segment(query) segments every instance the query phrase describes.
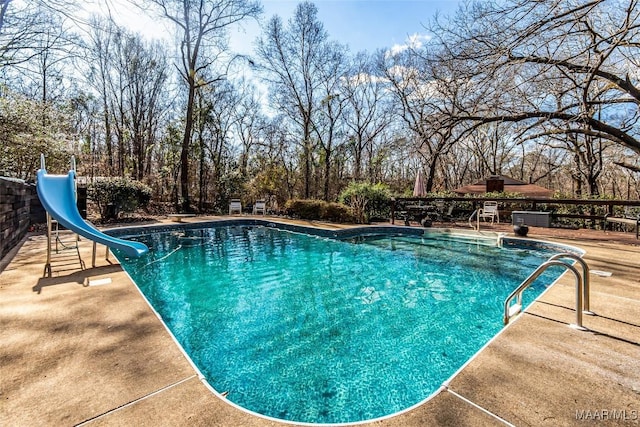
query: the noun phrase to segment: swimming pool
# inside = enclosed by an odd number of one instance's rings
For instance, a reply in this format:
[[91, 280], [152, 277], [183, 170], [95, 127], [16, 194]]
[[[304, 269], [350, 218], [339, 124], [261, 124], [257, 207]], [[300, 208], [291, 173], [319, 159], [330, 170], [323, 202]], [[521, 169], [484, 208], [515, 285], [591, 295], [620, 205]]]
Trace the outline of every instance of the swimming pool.
[[[211, 386], [239, 406], [265, 416], [298, 422], [319, 423], [341, 423], [375, 419], [406, 409], [430, 396], [502, 328], [502, 304], [506, 296], [536, 267], [559, 249], [511, 241], [508, 249], [478, 241], [470, 243], [418, 235], [393, 235], [377, 233], [337, 239], [288, 231], [273, 227], [237, 225], [190, 229], [182, 227], [141, 235], [136, 238], [153, 248], [150, 256], [132, 260], [116, 254], [125, 268]], [[527, 305], [560, 274], [560, 270], [550, 270], [524, 294]]]

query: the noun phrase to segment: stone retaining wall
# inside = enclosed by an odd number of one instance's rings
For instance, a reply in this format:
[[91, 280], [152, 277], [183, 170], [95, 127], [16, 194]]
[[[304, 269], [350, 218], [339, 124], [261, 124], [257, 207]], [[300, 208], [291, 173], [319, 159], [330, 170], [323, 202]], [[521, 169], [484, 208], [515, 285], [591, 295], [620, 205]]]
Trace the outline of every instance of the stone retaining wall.
[[42, 223], [46, 222], [45, 212], [38, 198], [35, 185], [31, 184], [27, 184], [23, 181], [9, 178], [0, 177], [0, 260], [25, 236], [31, 224]]

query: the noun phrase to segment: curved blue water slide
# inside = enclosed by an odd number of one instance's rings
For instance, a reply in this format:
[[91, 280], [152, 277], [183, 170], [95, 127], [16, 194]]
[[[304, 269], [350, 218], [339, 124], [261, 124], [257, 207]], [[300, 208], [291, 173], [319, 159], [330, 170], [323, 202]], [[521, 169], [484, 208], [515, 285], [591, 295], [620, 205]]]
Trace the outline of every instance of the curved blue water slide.
[[123, 251], [127, 256], [138, 257], [148, 252], [148, 248], [144, 243], [116, 238], [103, 233], [84, 220], [77, 209], [75, 191], [75, 172], [71, 171], [66, 175], [53, 175], [47, 174], [45, 169], [38, 169], [37, 174], [37, 180], [36, 189], [42, 205], [51, 216], [66, 228], [90, 240]]

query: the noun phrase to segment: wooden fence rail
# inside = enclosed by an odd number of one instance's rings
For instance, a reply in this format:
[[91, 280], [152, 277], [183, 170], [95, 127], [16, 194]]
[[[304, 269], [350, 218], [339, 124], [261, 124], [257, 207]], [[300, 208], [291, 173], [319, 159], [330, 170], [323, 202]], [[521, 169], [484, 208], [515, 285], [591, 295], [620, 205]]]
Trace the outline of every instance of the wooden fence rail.
[[[471, 208], [467, 209], [469, 215], [476, 209], [482, 206], [483, 202], [490, 200], [496, 201], [502, 206], [501, 213], [510, 215], [513, 210], [538, 211], [542, 210], [552, 212], [552, 219], [564, 218], [582, 220], [591, 220], [594, 227], [596, 221], [600, 221], [603, 228], [606, 217], [615, 217], [615, 207], [640, 207], [640, 200], [563, 199], [527, 198], [497, 198], [475, 197], [410, 197], [408, 198], [395, 198], [391, 200], [391, 223], [394, 224], [398, 212], [406, 212], [405, 206], [419, 204], [432, 205], [437, 201], [442, 201], [446, 204], [455, 203], [471, 203]], [[558, 207], [574, 207], [582, 206], [589, 208], [587, 212], [581, 213], [561, 213], [555, 212]], [[518, 209], [509, 209], [516, 204]]]

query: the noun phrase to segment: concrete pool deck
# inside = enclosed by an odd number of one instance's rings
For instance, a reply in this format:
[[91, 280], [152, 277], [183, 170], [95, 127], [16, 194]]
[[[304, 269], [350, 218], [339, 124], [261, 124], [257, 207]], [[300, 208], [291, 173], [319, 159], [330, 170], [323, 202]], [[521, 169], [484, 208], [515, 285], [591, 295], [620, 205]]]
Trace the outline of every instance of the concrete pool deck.
[[[97, 266], [91, 269], [91, 242], [82, 239], [79, 250], [88, 268], [82, 271], [73, 250], [53, 256], [53, 278], [43, 278], [47, 236], [33, 234], [24, 241], [0, 276], [0, 426], [46, 425], [233, 426], [276, 426], [285, 424], [250, 415], [228, 404], [207, 389], [174, 341], [115, 260], [104, 260], [104, 247], [98, 246]], [[592, 270], [606, 272], [611, 276], [591, 274], [591, 308], [597, 315], [584, 317], [585, 333], [567, 326], [575, 321], [575, 294], [573, 278], [567, 274], [483, 350], [433, 399], [403, 414], [364, 425], [387, 426], [465, 426], [502, 425], [533, 426], [590, 425], [640, 425], [640, 245], [619, 243], [627, 237], [599, 231], [575, 239], [552, 235], [537, 227], [529, 233], [533, 237], [578, 246], [588, 251], [584, 257]], [[89, 281], [102, 285], [83, 286]]]

